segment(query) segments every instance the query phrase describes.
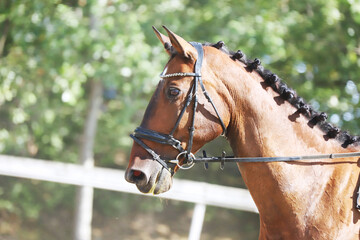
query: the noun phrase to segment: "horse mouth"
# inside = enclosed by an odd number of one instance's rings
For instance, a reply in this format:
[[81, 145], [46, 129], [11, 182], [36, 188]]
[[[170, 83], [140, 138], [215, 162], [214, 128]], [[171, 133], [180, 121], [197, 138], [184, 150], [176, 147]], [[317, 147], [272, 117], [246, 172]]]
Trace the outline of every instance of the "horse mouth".
[[152, 194], [157, 195], [168, 191], [172, 186], [172, 177], [170, 172], [163, 168], [157, 173], [150, 177], [149, 181], [145, 184], [140, 182], [136, 183], [136, 185], [139, 191], [143, 193]]

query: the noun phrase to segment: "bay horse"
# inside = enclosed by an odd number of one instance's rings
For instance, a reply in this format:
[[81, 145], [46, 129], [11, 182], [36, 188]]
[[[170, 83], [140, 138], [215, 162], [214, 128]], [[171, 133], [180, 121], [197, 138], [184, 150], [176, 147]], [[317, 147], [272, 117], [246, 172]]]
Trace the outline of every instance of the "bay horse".
[[[326, 114], [317, 112], [292, 90], [284, 84], [278, 76], [263, 68], [259, 60], [248, 60], [241, 51], [229, 52], [221, 41], [215, 44], [206, 44], [190, 43], [165, 27], [167, 36], [154, 29], [170, 58], [161, 75], [161, 79], [149, 103], [140, 126], [132, 135], [134, 142], [125, 176], [127, 182], [134, 183], [141, 192], [159, 194], [169, 190], [172, 184], [172, 178], [175, 172], [191, 164], [195, 153], [205, 144], [222, 134], [226, 136], [236, 157], [267, 157], [360, 152], [359, 138], [338, 129], [326, 121]], [[330, 158], [321, 160], [277, 162], [237, 162], [238, 167], [260, 214], [260, 228], [259, 239], [359, 239], [360, 215], [356, 203], [359, 184], [359, 157], [335, 159]]]

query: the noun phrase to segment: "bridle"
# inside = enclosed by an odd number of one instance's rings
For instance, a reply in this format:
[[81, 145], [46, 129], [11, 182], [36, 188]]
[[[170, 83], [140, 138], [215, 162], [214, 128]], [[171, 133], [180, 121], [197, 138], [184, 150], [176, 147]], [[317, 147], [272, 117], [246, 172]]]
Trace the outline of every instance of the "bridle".
[[[221, 157], [207, 157], [205, 151], [203, 151], [203, 157], [196, 157], [191, 151], [193, 143], [193, 139], [195, 130], [194, 126], [195, 122], [195, 115], [198, 103], [198, 85], [200, 85], [203, 93], [215, 111], [223, 130], [223, 136], [226, 132], [226, 128], [224, 123], [211, 98], [205, 88], [201, 76], [201, 70], [204, 54], [202, 44], [195, 42], [191, 42], [192, 46], [197, 50], [198, 58], [195, 64], [193, 73], [183, 72], [167, 74], [163, 74], [166, 70], [160, 75], [161, 78], [182, 77], [193, 77], [194, 79], [191, 89], [186, 99], [185, 104], [180, 113], [174, 127], [169, 134], [162, 133], [141, 127], [136, 128], [133, 134], [130, 135], [136, 143], [140, 145], [144, 149], [159, 163], [173, 175], [176, 164], [180, 169], [189, 169], [194, 166], [195, 163], [204, 163], [205, 169], [208, 169], [208, 163], [217, 162], [221, 163], [220, 168], [223, 169], [225, 162], [264, 162], [284, 162], [306, 160], [343, 158], [360, 156], [360, 152], [341, 153], [333, 154], [327, 154], [300, 156], [276, 157], [243, 157], [239, 158], [231, 156], [226, 156], [224, 150]], [[185, 111], [190, 104], [192, 100], [194, 101], [191, 126], [189, 128], [189, 138], [186, 150], [182, 148], [181, 141], [172, 136], [178, 127]], [[152, 149], [143, 142], [141, 138], [162, 144], [169, 145], [180, 151], [175, 159], [169, 160], [163, 159]], [[360, 185], [355, 207], [356, 209], [360, 210]]]
[[[223, 169], [225, 162], [282, 162], [308, 160], [331, 159], [353, 157], [360, 157], [360, 152], [341, 153], [300, 156], [274, 157], [240, 157], [226, 156], [225, 152], [219, 157], [207, 157], [205, 150], [203, 153], [203, 157], [196, 157], [191, 151], [193, 143], [193, 139], [195, 130], [194, 126], [196, 109], [198, 104], [198, 85], [200, 85], [203, 93], [215, 111], [223, 130], [223, 136], [226, 132], [226, 127], [220, 115], [211, 98], [205, 88], [201, 76], [201, 70], [204, 54], [202, 44], [195, 42], [191, 42], [191, 43], [197, 51], [198, 57], [194, 67], [194, 72], [191, 73], [185, 72], [166, 74], [163, 73], [159, 76], [163, 78], [178, 77], [193, 77], [194, 79], [191, 89], [187, 97], [183, 108], [179, 115], [174, 127], [169, 134], [162, 133], [141, 127], [136, 128], [133, 134], [130, 135], [134, 140], [138, 144], [143, 148], [159, 163], [173, 174], [174, 169], [173, 168], [174, 164], [183, 169], [189, 169], [196, 163], [204, 163], [206, 168], [208, 167], [207, 163], [217, 162], [221, 162], [221, 169]], [[186, 150], [182, 148], [181, 141], [172, 136], [179, 125], [185, 111], [190, 104], [192, 100], [194, 101], [191, 127], [189, 127], [189, 140]], [[169, 145], [180, 151], [175, 159], [167, 160], [163, 159], [153, 150], [142, 141], [141, 138], [162, 144]], [[180, 157], [182, 163], [180, 165]], [[169, 165], [173, 165], [170, 168]]]
[[[197, 50], [198, 56], [194, 68], [194, 72], [190, 73], [186, 72], [173, 73], [169, 74], [164, 74], [164, 71], [160, 76], [161, 78], [182, 77], [193, 77], [194, 79], [189, 93], [186, 99], [185, 104], [181, 111], [173, 128], [169, 134], [162, 133], [141, 127], [136, 128], [133, 134], [130, 135], [134, 140], [138, 144], [143, 148], [159, 163], [173, 174], [174, 168], [167, 165], [171, 164], [175, 164], [180, 168], [187, 169], [192, 167], [196, 158], [191, 151], [193, 143], [193, 139], [195, 130], [194, 126], [195, 122], [195, 115], [198, 103], [198, 85], [200, 85], [203, 94], [212, 106], [216, 113], [223, 130], [222, 134], [225, 135], [226, 131], [225, 125], [218, 111], [211, 98], [207, 92], [203, 83], [201, 75], [201, 70], [204, 54], [203, 48], [201, 43], [191, 42], [191, 45]], [[189, 138], [186, 150], [181, 146], [181, 141], [172, 136], [178, 127], [185, 111], [192, 101], [194, 102], [193, 107], [192, 120], [191, 125], [189, 128]], [[153, 150], [142, 141], [141, 138], [162, 144], [169, 145], [180, 151], [175, 160], [164, 160]], [[179, 164], [181, 158], [183, 165]]]

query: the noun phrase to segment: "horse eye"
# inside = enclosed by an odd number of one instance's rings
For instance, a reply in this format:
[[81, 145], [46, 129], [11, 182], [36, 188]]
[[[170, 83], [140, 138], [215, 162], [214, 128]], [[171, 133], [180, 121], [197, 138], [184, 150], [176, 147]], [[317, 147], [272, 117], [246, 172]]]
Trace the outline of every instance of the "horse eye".
[[179, 89], [174, 87], [170, 87], [168, 90], [168, 95], [171, 97], [175, 97], [179, 95], [180, 91]]

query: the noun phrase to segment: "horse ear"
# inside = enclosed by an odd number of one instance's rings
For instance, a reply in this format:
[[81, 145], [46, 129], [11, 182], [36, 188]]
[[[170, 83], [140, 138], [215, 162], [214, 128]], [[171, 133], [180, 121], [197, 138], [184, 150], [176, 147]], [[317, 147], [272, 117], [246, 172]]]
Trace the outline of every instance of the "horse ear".
[[171, 54], [171, 43], [169, 37], [166, 36], [161, 33], [153, 26], [152, 27], [158, 39], [160, 40], [164, 47], [166, 51], [170, 56]]
[[163, 26], [163, 27], [167, 32], [173, 47], [174, 47], [177, 52], [187, 58], [191, 58], [195, 60], [197, 57], [197, 52], [195, 48], [189, 43], [181, 37], [177, 35], [171, 31], [165, 26]]

